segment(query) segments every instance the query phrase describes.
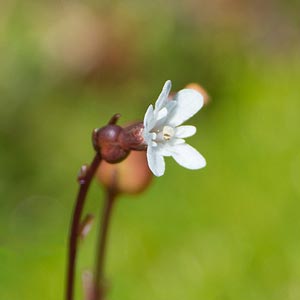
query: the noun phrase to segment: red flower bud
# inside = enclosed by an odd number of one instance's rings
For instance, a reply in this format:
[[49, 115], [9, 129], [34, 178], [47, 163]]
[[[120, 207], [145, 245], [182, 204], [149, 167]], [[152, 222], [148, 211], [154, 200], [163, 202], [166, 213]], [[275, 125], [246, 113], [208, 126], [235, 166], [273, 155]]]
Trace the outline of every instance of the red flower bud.
[[143, 123], [139, 122], [124, 128], [114, 124], [110, 124], [104, 127], [95, 130], [93, 134], [93, 142], [95, 149], [101, 153], [102, 159], [109, 163], [118, 163], [125, 159], [128, 155], [131, 150], [135, 150], [142, 151], [146, 150], [146, 146], [144, 143], [144, 139], [142, 134], [143, 128]]
[[117, 125], [108, 125], [104, 127], [97, 130], [94, 135], [94, 144], [99, 150], [101, 154], [102, 159], [110, 163], [117, 163], [121, 161], [128, 156], [130, 149], [124, 149], [119, 142], [119, 136], [123, 129], [123, 128]]

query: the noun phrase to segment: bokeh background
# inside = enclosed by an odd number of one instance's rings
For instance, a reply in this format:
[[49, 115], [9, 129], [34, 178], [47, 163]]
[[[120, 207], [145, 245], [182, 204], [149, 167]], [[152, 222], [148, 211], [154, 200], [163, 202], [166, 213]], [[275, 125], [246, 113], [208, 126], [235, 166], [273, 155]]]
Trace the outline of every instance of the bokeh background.
[[[0, 4], [0, 286], [0, 299], [52, 300], [63, 299], [67, 236], [71, 213], [77, 189], [76, 176], [80, 166], [90, 161], [93, 155], [90, 137], [93, 128], [100, 127], [116, 112], [122, 113], [121, 124], [142, 119], [148, 105], [155, 101], [166, 79], [172, 79], [174, 92], [191, 82], [199, 82], [211, 95], [211, 103], [189, 122], [198, 126], [198, 134], [188, 140], [207, 158], [207, 167], [199, 171], [185, 170], [168, 158], [166, 175], [155, 180], [146, 192], [138, 196], [124, 196], [120, 198], [114, 213], [108, 251], [107, 274], [110, 284], [109, 300], [168, 299], [295, 300], [300, 298], [300, 150], [299, 127], [300, 101], [300, 2], [295, 0], [241, 1], [237, 0], [135, 1], [32, 1], [2, 0]], [[96, 227], [80, 246], [78, 272], [91, 269], [94, 258]], [[90, 191], [86, 211], [99, 215], [104, 190], [95, 181]], [[82, 289], [78, 273], [76, 299], [82, 299]]]

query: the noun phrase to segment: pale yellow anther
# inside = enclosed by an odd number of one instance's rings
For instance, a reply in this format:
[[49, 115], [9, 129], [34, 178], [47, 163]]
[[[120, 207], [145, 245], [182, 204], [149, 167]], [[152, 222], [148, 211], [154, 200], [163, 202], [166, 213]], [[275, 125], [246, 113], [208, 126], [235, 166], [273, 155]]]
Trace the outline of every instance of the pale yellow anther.
[[169, 126], [164, 126], [163, 129], [163, 137], [165, 140], [169, 140], [174, 136], [175, 132], [174, 128]]

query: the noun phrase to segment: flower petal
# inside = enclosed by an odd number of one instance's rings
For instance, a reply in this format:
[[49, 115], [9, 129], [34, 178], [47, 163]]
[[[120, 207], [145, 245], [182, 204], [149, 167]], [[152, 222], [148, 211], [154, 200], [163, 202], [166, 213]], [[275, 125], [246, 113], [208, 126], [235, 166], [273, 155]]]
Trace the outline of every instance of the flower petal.
[[168, 108], [164, 107], [160, 110], [159, 110], [155, 116], [156, 121], [158, 121], [166, 117], [168, 113], [167, 109]]
[[173, 139], [169, 141], [169, 145], [172, 146], [180, 144], [184, 144], [185, 142], [185, 140], [180, 138], [173, 138]]
[[155, 104], [155, 110], [159, 111], [165, 104], [168, 100], [168, 96], [171, 89], [171, 81], [169, 80], [167, 80], [164, 85], [162, 90]]
[[147, 154], [148, 166], [155, 176], [161, 176], [164, 174], [165, 170], [165, 162], [163, 157], [156, 149], [149, 145], [148, 146], [147, 150]]
[[152, 129], [155, 123], [154, 114], [153, 105], [150, 105], [147, 110], [145, 115], [144, 118], [143, 125], [144, 123], [144, 130], [148, 132]]
[[185, 126], [181, 126], [177, 127], [175, 133], [175, 137], [180, 138], [186, 138], [191, 136], [195, 134], [196, 132], [196, 127], [194, 126], [187, 125]]
[[184, 89], [180, 91], [175, 95], [174, 99], [177, 103], [177, 104], [173, 110], [171, 111], [168, 119], [168, 123], [172, 126], [177, 126], [181, 124], [185, 121], [190, 118], [199, 111], [202, 107], [204, 102], [203, 101], [203, 96], [198, 92], [194, 90], [190, 89]]
[[170, 146], [169, 146], [166, 144], [158, 144], [157, 150], [160, 155], [163, 156], [169, 157], [172, 156], [172, 152], [170, 152]]
[[203, 168], [206, 164], [205, 158], [195, 149], [191, 146], [185, 143], [185, 144], [174, 145], [170, 151], [172, 152], [172, 156], [178, 164], [186, 168], [191, 169], [198, 169]]
[[157, 149], [156, 149], [160, 155], [168, 157], [171, 156], [173, 156], [174, 152], [174, 147], [177, 145], [185, 144], [185, 140], [177, 138], [175, 138], [167, 142], [163, 143], [158, 143], [157, 145]]
[[156, 119], [155, 123], [154, 128], [158, 130], [161, 130], [164, 125], [166, 125], [166, 121], [168, 120], [168, 114], [173, 110], [177, 103], [176, 102], [176, 101], [167, 100], [164, 107], [160, 110], [156, 118], [154, 119]]

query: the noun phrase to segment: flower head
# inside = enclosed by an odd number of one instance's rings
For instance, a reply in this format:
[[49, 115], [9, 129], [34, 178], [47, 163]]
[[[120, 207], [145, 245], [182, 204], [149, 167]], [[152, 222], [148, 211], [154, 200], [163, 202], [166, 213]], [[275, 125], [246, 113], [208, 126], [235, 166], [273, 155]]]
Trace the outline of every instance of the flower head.
[[196, 133], [196, 127], [187, 125], [179, 126], [184, 122], [190, 118], [200, 110], [203, 105], [203, 98], [201, 94], [194, 90], [190, 89], [184, 89], [180, 91], [170, 101], [168, 98], [171, 87], [171, 82], [169, 79], [165, 84], [154, 106], [150, 105], [147, 110], [144, 119], [144, 128], [143, 135], [147, 148], [147, 158], [149, 167], [155, 176], [162, 176], [165, 171], [165, 165], [164, 156], [172, 156], [179, 165], [189, 169], [199, 169], [205, 166], [206, 162], [204, 158], [196, 149], [185, 143], [184, 138], [190, 137]]

